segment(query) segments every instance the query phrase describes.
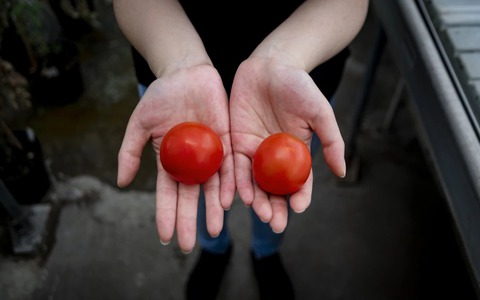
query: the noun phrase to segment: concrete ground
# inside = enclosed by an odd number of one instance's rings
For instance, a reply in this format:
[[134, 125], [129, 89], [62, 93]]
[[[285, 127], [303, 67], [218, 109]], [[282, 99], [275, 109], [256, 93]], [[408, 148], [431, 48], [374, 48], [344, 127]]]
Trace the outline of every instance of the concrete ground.
[[[40, 139], [54, 184], [42, 202], [52, 206], [52, 225], [48, 241], [39, 255], [17, 256], [12, 254], [5, 227], [0, 226], [1, 253], [0, 264], [0, 300], [79, 299], [183, 299], [184, 284], [199, 252], [197, 247], [190, 255], [182, 254], [175, 242], [166, 247], [161, 245], [157, 236], [154, 219], [154, 196], [155, 172], [151, 149], [146, 149], [140, 173], [131, 187], [121, 190], [115, 186], [116, 158], [128, 117], [137, 100], [135, 81], [128, 45], [116, 26], [110, 5], [104, 3], [100, 8], [102, 27], [78, 39], [86, 92], [77, 102], [63, 106], [39, 107], [29, 123]], [[320, 154], [314, 158], [314, 194], [310, 208], [302, 214], [292, 216], [281, 251], [287, 269], [291, 275], [298, 299], [368, 299], [372, 300], [419, 299], [475, 299], [452, 222], [442, 194], [430, 169], [428, 156], [416, 136], [415, 122], [411, 118], [406, 90], [401, 96], [402, 101], [391, 126], [385, 127], [384, 121], [400, 75], [390, 59], [388, 49], [382, 59], [358, 138], [357, 154], [360, 159], [360, 175], [358, 181], [346, 182], [337, 180], [326, 167]], [[250, 221], [247, 210], [237, 197], [228, 222], [236, 247], [218, 299], [257, 299], [257, 289], [249, 259]], [[336, 98], [335, 109], [342, 132], [347, 138], [352, 122], [352, 115], [364, 75], [368, 52], [372, 44], [375, 19], [371, 14], [363, 29], [351, 46], [352, 51]]]

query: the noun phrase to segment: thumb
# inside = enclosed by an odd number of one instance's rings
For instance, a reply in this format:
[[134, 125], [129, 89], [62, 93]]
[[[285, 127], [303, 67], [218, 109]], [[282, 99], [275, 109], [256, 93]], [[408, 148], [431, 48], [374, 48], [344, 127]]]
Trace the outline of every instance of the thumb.
[[313, 129], [317, 134], [322, 145], [324, 158], [331, 171], [337, 176], [342, 178], [346, 176], [345, 148], [345, 144], [342, 137], [332, 108], [328, 102], [324, 101], [320, 112], [311, 125]]
[[140, 164], [143, 148], [150, 138], [149, 134], [135, 122], [131, 119], [127, 125], [126, 131], [118, 155], [117, 185], [122, 188], [128, 186], [134, 179], [138, 171]]

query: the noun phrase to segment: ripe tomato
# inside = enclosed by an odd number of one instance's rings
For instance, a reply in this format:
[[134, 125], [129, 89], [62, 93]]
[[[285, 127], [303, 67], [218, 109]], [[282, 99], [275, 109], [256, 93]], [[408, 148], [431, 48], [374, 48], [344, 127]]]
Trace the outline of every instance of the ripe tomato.
[[290, 134], [284, 133], [276, 133], [266, 138], [258, 147], [253, 157], [252, 165], [253, 175], [256, 182], [263, 190], [272, 194], [281, 195], [291, 194], [297, 192], [303, 185], [307, 179], [310, 173], [312, 161], [309, 150], [305, 143]]
[[163, 139], [160, 149], [160, 159], [164, 169], [174, 179], [185, 184], [200, 184], [206, 182], [211, 176], [217, 172], [221, 165], [223, 158], [223, 148], [222, 143], [218, 135], [210, 128], [200, 123], [192, 122], [185, 122], [176, 125], [169, 130]]

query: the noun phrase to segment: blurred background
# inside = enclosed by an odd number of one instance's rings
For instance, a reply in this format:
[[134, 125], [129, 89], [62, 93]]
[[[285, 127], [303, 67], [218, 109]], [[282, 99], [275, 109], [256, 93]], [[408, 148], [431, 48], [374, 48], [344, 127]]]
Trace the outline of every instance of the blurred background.
[[[12, 130], [28, 126], [32, 128], [42, 143], [47, 164], [51, 169], [55, 178], [83, 174], [87, 171], [112, 184], [115, 184], [116, 153], [129, 115], [138, 100], [129, 46], [119, 31], [114, 18], [110, 1], [1, 1], [10, 4], [10, 18], [20, 21], [22, 16], [27, 20], [23, 35], [12, 20], [6, 23], [12, 26], [4, 27], [1, 52], [3, 61], [10, 64], [29, 84], [29, 88], [25, 92], [31, 95], [24, 100], [16, 100], [17, 104], [10, 107], [6, 105], [7, 120], [13, 123]], [[137, 180], [138, 188], [153, 188], [152, 181]], [[77, 7], [73, 7], [71, 3], [76, 3]]]
[[[174, 243], [162, 248], [156, 234], [154, 220], [155, 163], [152, 149], [146, 147], [140, 171], [132, 185], [122, 191], [116, 187], [117, 155], [128, 119], [138, 100], [136, 82], [129, 45], [116, 25], [110, 0], [44, 1], [36, 0], [0, 0], [0, 134], [0, 195], [4, 204], [0, 209], [0, 299], [183, 299], [183, 284], [198, 252], [185, 256]], [[441, 296], [450, 299], [476, 299], [451, 217], [415, 128], [408, 105], [409, 95], [387, 49], [381, 59], [368, 104], [358, 127], [357, 143], [358, 159], [351, 179], [345, 182], [335, 179], [324, 165], [321, 155], [316, 155], [314, 162], [315, 187], [311, 209], [291, 219], [282, 253], [300, 299], [433, 299]], [[351, 52], [335, 101], [337, 119], [344, 137], [350, 136], [359, 92], [365, 75], [368, 58], [375, 38], [376, 19], [371, 11], [363, 29], [350, 46]], [[249, 215], [237, 197], [229, 223], [236, 244], [234, 257], [219, 299], [257, 299], [256, 287], [248, 261], [249, 231], [245, 230]], [[398, 100], [394, 116], [390, 116], [392, 97]]]

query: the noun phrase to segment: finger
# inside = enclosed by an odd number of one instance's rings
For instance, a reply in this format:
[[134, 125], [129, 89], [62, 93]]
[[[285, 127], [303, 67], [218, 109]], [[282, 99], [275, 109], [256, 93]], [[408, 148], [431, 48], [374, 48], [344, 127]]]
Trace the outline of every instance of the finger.
[[220, 203], [224, 210], [229, 210], [232, 204], [235, 194], [236, 185], [235, 184], [235, 176], [233, 156], [231, 152], [224, 158], [220, 171]]
[[270, 226], [275, 233], [282, 233], [285, 229], [287, 225], [288, 219], [288, 204], [286, 198], [283, 196], [270, 195], [270, 201], [272, 209], [272, 218], [270, 222]]
[[254, 189], [252, 181], [252, 167], [250, 158], [240, 153], [234, 153], [235, 175], [235, 179], [238, 192], [245, 205], [250, 206], [252, 205], [254, 198]]
[[311, 126], [318, 136], [322, 144], [324, 157], [327, 164], [334, 174], [340, 177], [345, 177], [346, 173], [345, 153], [345, 146], [332, 108], [328, 102], [324, 99], [320, 112], [314, 120]]
[[313, 174], [311, 170], [309, 177], [300, 190], [290, 196], [290, 206], [294, 212], [299, 213], [301, 213], [305, 211], [309, 206], [311, 202], [313, 185]]
[[177, 220], [176, 225], [179, 247], [186, 253], [190, 253], [194, 247], [196, 239], [196, 226], [198, 203], [200, 189], [200, 185], [187, 185], [180, 183], [178, 185]]
[[136, 122], [134, 118], [130, 118], [126, 130], [118, 155], [118, 161], [117, 184], [120, 187], [127, 187], [133, 180], [138, 171], [143, 149], [150, 138], [150, 135]]
[[254, 200], [252, 204], [253, 209], [258, 216], [262, 222], [267, 223], [271, 221], [272, 215], [272, 209], [271, 204], [268, 198], [268, 196], [259, 186], [255, 184], [254, 187], [255, 196]]
[[204, 184], [206, 215], [207, 229], [209, 233], [212, 237], [217, 237], [220, 233], [222, 229], [223, 225], [224, 215], [224, 210], [220, 202], [220, 182], [219, 175], [215, 174]]
[[176, 222], [177, 206], [177, 197], [178, 183], [169, 176], [160, 165], [157, 177], [156, 200], [156, 217], [157, 229], [160, 237], [161, 243], [165, 245], [169, 244], [173, 236]]

